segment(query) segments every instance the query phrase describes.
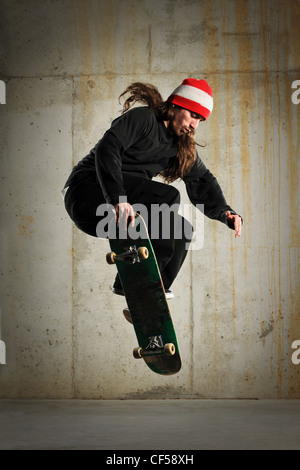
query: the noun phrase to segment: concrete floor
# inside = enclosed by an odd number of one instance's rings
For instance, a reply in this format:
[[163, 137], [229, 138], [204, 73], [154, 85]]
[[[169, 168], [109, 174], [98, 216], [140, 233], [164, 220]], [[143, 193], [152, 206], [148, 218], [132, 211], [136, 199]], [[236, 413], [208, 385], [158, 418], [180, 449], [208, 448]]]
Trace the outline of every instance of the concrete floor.
[[83, 400], [0, 400], [0, 450], [76, 449], [109, 450], [156, 450], [251, 449], [289, 449], [300, 450], [300, 400], [170, 400], [91, 401]]

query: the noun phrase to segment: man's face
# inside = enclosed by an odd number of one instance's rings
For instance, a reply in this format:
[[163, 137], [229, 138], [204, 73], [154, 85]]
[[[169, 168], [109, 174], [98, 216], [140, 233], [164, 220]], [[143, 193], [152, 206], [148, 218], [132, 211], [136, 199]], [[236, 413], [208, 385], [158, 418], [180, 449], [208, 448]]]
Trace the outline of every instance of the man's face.
[[183, 108], [174, 107], [174, 116], [169, 123], [168, 128], [171, 132], [179, 136], [183, 134], [188, 133], [197, 129], [199, 122], [204, 120], [203, 116]]

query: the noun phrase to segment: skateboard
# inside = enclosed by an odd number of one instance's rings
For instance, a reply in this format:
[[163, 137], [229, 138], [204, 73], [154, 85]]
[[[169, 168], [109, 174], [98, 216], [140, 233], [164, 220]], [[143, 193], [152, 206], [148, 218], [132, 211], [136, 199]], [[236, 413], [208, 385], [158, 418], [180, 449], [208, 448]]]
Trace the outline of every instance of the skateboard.
[[110, 222], [109, 233], [109, 240], [111, 252], [107, 253], [106, 260], [109, 264], [116, 264], [132, 320], [138, 342], [138, 346], [133, 351], [133, 356], [137, 359], [143, 358], [146, 364], [153, 372], [164, 375], [171, 375], [177, 373], [181, 367], [181, 362], [177, 340], [156, 257], [143, 219], [140, 215], [136, 214], [133, 228], [129, 227], [121, 235], [115, 221]]

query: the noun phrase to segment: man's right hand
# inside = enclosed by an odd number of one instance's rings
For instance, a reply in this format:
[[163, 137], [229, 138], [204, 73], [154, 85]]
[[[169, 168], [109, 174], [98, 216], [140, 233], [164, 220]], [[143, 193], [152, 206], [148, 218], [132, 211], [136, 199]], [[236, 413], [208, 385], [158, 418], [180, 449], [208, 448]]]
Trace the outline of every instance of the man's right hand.
[[128, 221], [132, 227], [134, 226], [135, 216], [133, 208], [129, 203], [125, 202], [122, 202], [115, 205], [116, 217], [116, 219], [118, 226], [125, 230], [127, 230], [128, 225]]

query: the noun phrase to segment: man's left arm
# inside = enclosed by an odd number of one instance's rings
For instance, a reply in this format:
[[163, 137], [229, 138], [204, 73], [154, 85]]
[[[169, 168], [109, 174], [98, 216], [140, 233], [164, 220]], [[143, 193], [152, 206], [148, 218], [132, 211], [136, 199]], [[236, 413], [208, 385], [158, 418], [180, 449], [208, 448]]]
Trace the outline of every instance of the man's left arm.
[[240, 237], [243, 221], [242, 217], [238, 214], [227, 204], [221, 188], [217, 180], [211, 172], [206, 167], [197, 154], [197, 157], [194, 165], [188, 174], [184, 179], [188, 195], [191, 201], [195, 206], [199, 205], [203, 205], [204, 209], [204, 214], [211, 219], [218, 220], [226, 224], [230, 229], [235, 230], [235, 238]]

